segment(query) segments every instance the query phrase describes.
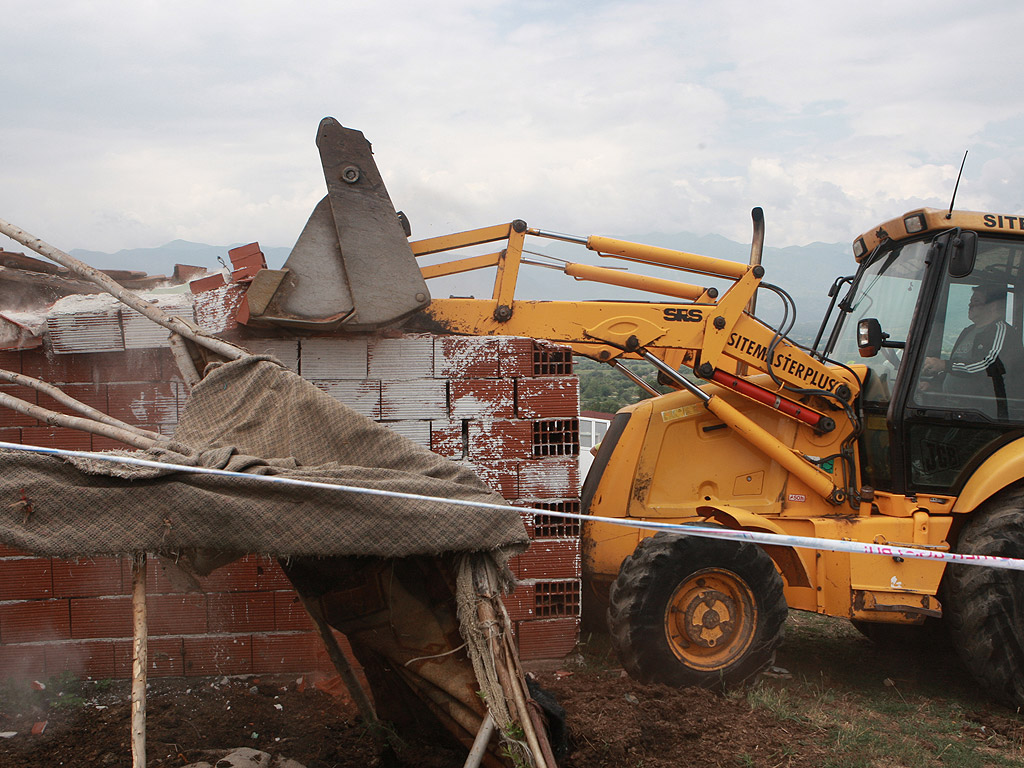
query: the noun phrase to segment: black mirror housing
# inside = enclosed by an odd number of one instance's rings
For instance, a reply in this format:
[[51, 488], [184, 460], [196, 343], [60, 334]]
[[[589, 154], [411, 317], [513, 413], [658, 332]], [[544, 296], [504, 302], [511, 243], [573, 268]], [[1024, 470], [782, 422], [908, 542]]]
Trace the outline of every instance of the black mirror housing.
[[953, 234], [950, 244], [950, 253], [947, 270], [951, 278], [963, 278], [970, 274], [974, 268], [977, 250], [978, 234], [974, 232], [961, 230]]
[[857, 327], [857, 344], [859, 353], [861, 357], [872, 357], [876, 356], [881, 348], [886, 335], [882, 331], [879, 321], [875, 318], [866, 318], [859, 321]]

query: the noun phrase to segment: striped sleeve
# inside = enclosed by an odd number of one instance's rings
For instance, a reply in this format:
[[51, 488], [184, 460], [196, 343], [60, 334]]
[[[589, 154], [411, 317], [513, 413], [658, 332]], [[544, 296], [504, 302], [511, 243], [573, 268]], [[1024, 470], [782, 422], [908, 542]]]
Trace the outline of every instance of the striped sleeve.
[[963, 375], [981, 373], [985, 371], [998, 359], [1003, 347], [1006, 335], [1006, 323], [1002, 321], [996, 322], [992, 344], [985, 357], [976, 362], [964, 363], [952, 363], [952, 373]]

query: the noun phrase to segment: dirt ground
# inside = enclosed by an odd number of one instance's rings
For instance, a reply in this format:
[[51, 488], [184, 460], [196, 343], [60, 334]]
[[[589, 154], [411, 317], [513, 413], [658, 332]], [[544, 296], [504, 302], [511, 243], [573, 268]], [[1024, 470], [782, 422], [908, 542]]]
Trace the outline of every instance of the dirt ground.
[[[564, 768], [639, 766], [646, 768], [820, 766], [829, 747], [810, 723], [780, 717], [765, 708], [752, 708], [745, 696], [640, 684], [624, 676], [602, 649], [580, 663], [536, 674], [541, 685], [553, 692], [566, 710], [572, 752], [558, 764]], [[393, 766], [462, 767], [466, 752], [437, 744], [436, 735], [403, 734], [407, 748], [395, 756], [382, 753], [362, 726], [353, 707], [298, 679], [154, 679], [148, 697], [148, 764], [154, 768], [180, 767], [204, 758], [213, 762], [232, 747], [251, 747], [297, 761], [308, 768]], [[35, 768], [62, 766], [131, 766], [127, 681], [84, 684], [66, 682], [69, 688], [62, 694], [9, 686], [0, 688], [0, 732], [18, 732], [15, 736], [0, 739], [0, 766]], [[1011, 711], [982, 706], [972, 719], [1020, 739], [1024, 736], [1024, 724]], [[829, 664], [829, 658], [810, 658], [806, 646], [796, 642], [779, 654], [779, 664]], [[857, 656], [872, 652], [869, 642], [855, 636], [843, 639]], [[31, 735], [34, 724], [46, 722], [42, 734]]]

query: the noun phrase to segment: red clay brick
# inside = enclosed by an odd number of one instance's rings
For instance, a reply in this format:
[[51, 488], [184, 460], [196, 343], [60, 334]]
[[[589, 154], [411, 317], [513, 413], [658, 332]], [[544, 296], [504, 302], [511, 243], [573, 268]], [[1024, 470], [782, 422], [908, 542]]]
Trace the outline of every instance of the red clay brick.
[[69, 601], [52, 599], [51, 600], [31, 601], [0, 604], [0, 642], [6, 644], [24, 642], [71, 639], [71, 633], [69, 615]]
[[498, 338], [480, 338], [441, 336], [434, 339], [434, 361], [435, 375], [439, 378], [497, 378], [501, 375], [499, 362], [501, 342]]
[[526, 508], [522, 513], [524, 523], [531, 538], [571, 538], [578, 537], [580, 533], [580, 523], [578, 519], [545, 514], [544, 510], [574, 514], [580, 514], [580, 501], [578, 497], [565, 499], [537, 499], [525, 498], [517, 500], [514, 505]]
[[535, 596], [534, 584], [520, 582], [511, 594], [503, 597], [503, 602], [511, 620], [515, 622], [534, 618], [535, 614], [534, 606]]
[[[147, 593], [156, 594], [176, 594], [190, 591], [190, 582], [185, 569], [179, 569], [180, 575], [175, 572], [177, 567], [172, 561], [158, 557], [149, 557], [147, 561]], [[122, 574], [126, 593], [131, 587], [131, 558], [122, 558]]]
[[311, 631], [315, 629], [315, 625], [303, 607], [296, 593], [292, 590], [286, 591], [282, 590], [273, 592], [275, 611], [275, 629], [279, 631]]
[[561, 498], [577, 496], [579, 492], [579, 459], [571, 455], [563, 458], [550, 458], [522, 462], [519, 471], [519, 484], [520, 496], [526, 498]]
[[54, 597], [51, 558], [28, 557], [27, 558], [0, 559], [0, 600], [15, 600], [44, 599]]
[[532, 541], [528, 551], [518, 556], [519, 577], [525, 579], [560, 579], [580, 577], [580, 548], [578, 539], [539, 539]]
[[9, 371], [17, 373], [22, 373], [22, 358], [23, 352], [12, 350], [2, 350], [0, 353], [0, 368]]
[[184, 675], [189, 676], [250, 674], [252, 670], [252, 637], [247, 634], [235, 634], [213, 637], [184, 637], [183, 642]]
[[552, 659], [560, 659], [572, 652], [578, 642], [579, 620], [575, 618], [563, 618], [559, 619], [520, 621], [517, 627], [517, 635], [519, 655], [522, 660]]
[[316, 387], [353, 410], [371, 419], [379, 419], [381, 415], [381, 382], [377, 380], [321, 380], [314, 382]]
[[516, 414], [519, 418], [530, 419], [553, 418], [578, 418], [580, 409], [579, 382], [577, 376], [542, 377], [540, 378], [520, 378], [516, 380], [516, 391], [515, 400]]
[[453, 420], [464, 419], [508, 419], [513, 417], [515, 402], [514, 382], [509, 380], [455, 379], [449, 382], [449, 415]]
[[579, 617], [581, 608], [581, 581], [576, 578], [566, 580], [540, 581], [534, 583], [534, 604], [533, 608], [536, 618]]
[[317, 636], [307, 633], [267, 633], [253, 635], [253, 674], [262, 674], [302, 672], [314, 669], [317, 663], [317, 655], [322, 643]]
[[533, 423], [528, 421], [497, 420], [493, 421], [469, 421], [467, 430], [469, 458], [474, 462], [491, 465], [497, 461], [515, 459], [528, 459], [532, 458]]
[[207, 596], [200, 594], [180, 594], [178, 595], [153, 595], [148, 597], [148, 620], [149, 634], [154, 635], [204, 634], [208, 631], [207, 608]]
[[467, 440], [464, 446], [462, 421], [450, 422], [433, 421], [431, 425], [431, 450], [435, 453], [450, 459], [462, 459], [468, 457], [468, 422], [467, 426]]
[[0, 557], [13, 557], [30, 556], [30, 553], [29, 553], [12, 548], [0, 543]]
[[464, 463], [478, 475], [487, 485], [498, 493], [506, 500], [512, 500], [519, 497], [519, 481], [518, 474], [520, 461], [514, 460], [496, 460], [483, 463], [469, 461]]
[[229, 593], [211, 594], [207, 596], [209, 631], [231, 633], [273, 631], [275, 627], [275, 609], [274, 594], [265, 592], [243, 593]]
[[389, 381], [383, 380], [381, 384], [381, 419], [446, 419], [448, 410], [446, 382], [434, 379], [407, 379]]
[[532, 339], [522, 338], [509, 338], [501, 338], [499, 365], [500, 369], [500, 377], [509, 378], [534, 375], [533, 355], [535, 343]]
[[233, 283], [208, 290], [204, 290], [195, 296], [195, 302], [194, 306], [196, 321], [201, 327], [211, 332], [216, 333], [237, 329], [238, 325], [235, 316], [244, 297], [247, 286], [237, 283]]
[[223, 287], [225, 284], [224, 274], [220, 273], [210, 275], [193, 280], [189, 282], [189, 289], [192, 294], [197, 295], [212, 290]]
[[115, 677], [114, 643], [110, 641], [71, 641], [44, 645], [47, 677], [69, 672], [79, 678], [106, 679]]
[[228, 251], [229, 258], [232, 264], [236, 268], [245, 264], [265, 264], [263, 254], [258, 242], [254, 242], [238, 246]]
[[39, 426], [22, 428], [22, 437], [24, 444], [42, 447], [55, 448], [70, 450], [89, 451], [91, 447], [90, 433], [68, 428]]
[[20, 682], [43, 679], [47, 676], [45, 652], [45, 647], [41, 645], [0, 645], [0, 667], [3, 671], [2, 676], [4, 680], [11, 679]]
[[368, 360], [367, 377], [371, 379], [379, 379], [385, 382], [396, 382], [418, 379], [428, 379], [434, 377], [433, 362], [434, 350], [432, 337], [421, 334], [408, 334], [398, 338], [384, 338], [372, 340], [368, 346]]
[[[182, 641], [181, 637], [156, 638], [150, 637], [147, 644], [147, 674], [153, 677], [184, 676]], [[115, 677], [123, 678], [132, 676], [133, 646], [129, 639], [114, 642]]]
[[53, 561], [53, 585], [55, 597], [92, 597], [120, 594], [123, 589], [121, 558], [85, 558], [70, 560], [55, 559]]
[[76, 639], [99, 638], [115, 638], [132, 637], [132, 611], [130, 598], [123, 596], [108, 597], [104, 596], [70, 599], [71, 637]]
[[274, 558], [249, 555], [219, 568], [200, 580], [203, 590], [208, 592], [263, 591], [290, 587], [290, 583], [285, 576]]
[[157, 381], [161, 380], [160, 360], [161, 350], [138, 350], [48, 355], [42, 350], [34, 350], [25, 354], [23, 361], [23, 373], [50, 383], [59, 385], [72, 384], [96, 384], [130, 380], [144, 380]]
[[[22, 430], [19, 428], [0, 428], [0, 441], [15, 444], [23, 444]], [[1, 409], [5, 411], [9, 409]]]

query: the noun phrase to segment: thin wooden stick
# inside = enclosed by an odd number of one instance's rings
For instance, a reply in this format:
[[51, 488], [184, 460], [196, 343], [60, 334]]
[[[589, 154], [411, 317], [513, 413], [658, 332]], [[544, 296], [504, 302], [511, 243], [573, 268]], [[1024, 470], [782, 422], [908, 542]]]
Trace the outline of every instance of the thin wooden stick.
[[495, 729], [495, 723], [489, 711], [485, 716], [473, 743], [463, 768], [477, 768], [481, 763], [483, 758], [486, 753], [487, 747]]
[[76, 429], [104, 436], [125, 443], [141, 450], [147, 450], [158, 445], [158, 441], [146, 436], [142, 436], [121, 428], [101, 423], [85, 418], [62, 414], [26, 402], [6, 393], [0, 392], [0, 406], [6, 407], [48, 424]]
[[201, 375], [196, 366], [195, 362], [189, 352], [187, 343], [178, 333], [171, 333], [169, 340], [170, 348], [176, 364], [189, 392], [201, 379]]
[[57, 387], [41, 380], [22, 374], [0, 369], [0, 380], [6, 381], [31, 388], [44, 393], [56, 401], [89, 418], [112, 427], [125, 430], [140, 437], [148, 438], [157, 442], [170, 442], [172, 438], [128, 424], [75, 399]]
[[0, 232], [30, 249], [66, 267], [80, 276], [94, 283], [126, 305], [160, 325], [228, 360], [240, 359], [249, 355], [244, 349], [217, 338], [192, 323], [171, 315], [121, 286], [107, 275], [4, 220], [0, 218]]
[[301, 603], [316, 626], [328, 652], [328, 656], [331, 660], [356, 704], [361, 716], [373, 732], [383, 728], [372, 703], [356, 677], [355, 673], [338, 644], [319, 604], [314, 600], [304, 595], [302, 591], [297, 589], [296, 591]]
[[131, 744], [133, 768], [146, 768], [146, 684], [148, 668], [148, 636], [146, 594], [146, 553], [134, 554], [132, 565], [133, 653], [133, 671], [131, 701]]

